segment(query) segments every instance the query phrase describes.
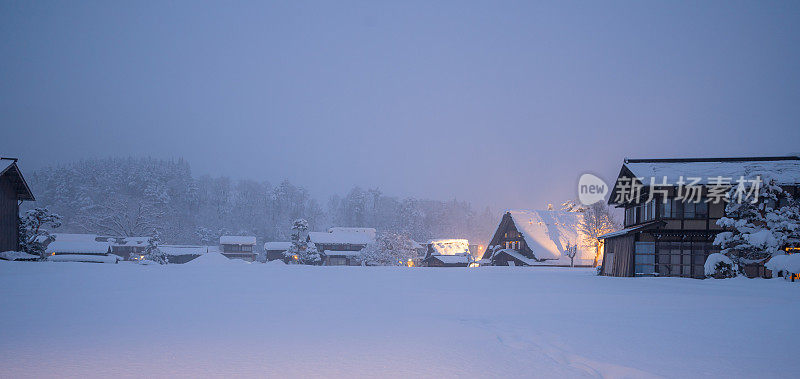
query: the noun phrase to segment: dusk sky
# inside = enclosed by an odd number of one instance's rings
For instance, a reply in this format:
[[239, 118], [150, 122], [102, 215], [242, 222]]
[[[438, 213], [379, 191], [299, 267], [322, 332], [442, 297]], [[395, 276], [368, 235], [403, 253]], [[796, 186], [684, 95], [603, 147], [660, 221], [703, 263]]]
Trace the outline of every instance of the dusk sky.
[[454, 198], [499, 208], [540, 208], [575, 196], [577, 177], [591, 171], [612, 180], [624, 158], [777, 155], [800, 152], [800, 2], [559, 2], [553, 6], [524, 2], [409, 1], [319, 2], [89, 2], [1, 1], [0, 10], [0, 156], [20, 157], [23, 172], [89, 157], [127, 156], [182, 157], [190, 162], [195, 175], [210, 174], [276, 182], [286, 179], [306, 187], [321, 200], [357, 185], [381, 189], [388, 194], [445, 200]]

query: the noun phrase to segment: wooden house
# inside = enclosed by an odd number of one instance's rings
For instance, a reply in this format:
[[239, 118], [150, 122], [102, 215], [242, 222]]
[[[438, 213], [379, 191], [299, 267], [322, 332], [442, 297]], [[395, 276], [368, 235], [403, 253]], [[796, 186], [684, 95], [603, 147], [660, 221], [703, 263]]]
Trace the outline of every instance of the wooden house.
[[267, 261], [282, 260], [287, 261], [284, 253], [291, 248], [293, 242], [266, 242], [264, 245], [265, 256]]
[[166, 255], [168, 263], [173, 264], [182, 264], [193, 260], [209, 251], [209, 246], [187, 245], [159, 245], [159, 250]]
[[110, 242], [97, 241], [95, 235], [83, 234], [74, 234], [60, 233], [55, 235], [55, 240], [49, 243], [45, 249], [49, 261], [60, 262], [79, 262], [102, 263], [116, 263], [122, 260], [122, 258], [112, 253]]
[[362, 249], [368, 244], [374, 242], [376, 237], [376, 230], [372, 228], [346, 227], [332, 227], [326, 232], [309, 232], [308, 237], [308, 241], [313, 243], [322, 256], [323, 260], [322, 264], [331, 266], [342, 265], [359, 265], [357, 257]]
[[97, 236], [95, 240], [102, 242], [107, 242], [110, 244], [112, 253], [120, 257], [124, 260], [130, 260], [134, 257], [139, 257], [143, 255], [148, 245], [150, 237], [123, 237], [101, 236]]
[[510, 210], [504, 214], [480, 261], [481, 265], [508, 266], [549, 266], [570, 267], [572, 262], [566, 253], [569, 247], [578, 246], [578, 253], [574, 262], [574, 267], [590, 267], [593, 263], [593, 253], [588, 249], [582, 247], [582, 235], [577, 228], [583, 213], [557, 210]]
[[432, 255], [424, 259], [422, 266], [429, 267], [468, 267], [473, 264], [473, 260], [467, 255]]
[[[734, 181], [741, 177], [753, 179], [760, 175], [768, 175], [776, 179], [781, 186], [796, 198], [800, 193], [797, 188], [800, 183], [800, 158], [792, 156], [780, 157], [656, 159], [625, 159], [609, 198], [608, 204], [624, 209], [624, 230], [600, 236], [604, 241], [604, 252], [601, 275], [629, 277], [638, 276], [669, 276], [695, 278], [704, 278], [704, 264], [709, 254], [719, 252], [719, 247], [713, 245], [714, 237], [723, 230], [715, 222], [725, 215], [725, 201], [712, 202], [719, 177]], [[686, 202], [677, 199], [680, 189], [686, 198], [686, 186], [678, 186], [681, 178], [695, 186], [700, 200]], [[765, 274], [761, 265], [754, 265], [745, 273], [751, 277]], [[635, 196], [624, 196], [636, 186], [640, 186], [641, 193], [637, 201]], [[650, 191], [650, 178], [653, 178], [654, 190]]]
[[19, 207], [22, 201], [34, 201], [35, 199], [30, 189], [20, 171], [15, 158], [0, 158], [0, 252], [9, 251], [16, 251], [19, 247], [18, 235], [19, 231]]
[[426, 245], [426, 254], [421, 263], [422, 266], [433, 267], [467, 267], [474, 263], [470, 250], [468, 240], [464, 239], [436, 239], [429, 241]]
[[241, 259], [250, 262], [254, 261], [256, 255], [254, 251], [254, 248], [256, 244], [256, 237], [252, 236], [220, 236], [220, 250], [223, 255], [230, 259]]

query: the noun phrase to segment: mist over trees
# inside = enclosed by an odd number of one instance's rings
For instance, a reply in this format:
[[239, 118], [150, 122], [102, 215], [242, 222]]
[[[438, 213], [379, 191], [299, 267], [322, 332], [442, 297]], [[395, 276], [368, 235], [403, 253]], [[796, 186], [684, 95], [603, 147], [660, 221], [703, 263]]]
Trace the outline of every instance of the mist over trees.
[[184, 160], [164, 160], [149, 158], [109, 158], [85, 160], [46, 168], [31, 173], [27, 178], [38, 200], [27, 206], [46, 207], [63, 217], [60, 231], [125, 236], [150, 236], [155, 229], [163, 243], [216, 244], [221, 234], [253, 235], [266, 241], [289, 241], [294, 220], [302, 218], [308, 221], [310, 231], [320, 231], [332, 226], [357, 227], [373, 227], [379, 230], [406, 234], [419, 241], [443, 237], [456, 237], [479, 241], [489, 238], [497, 220], [488, 208], [477, 212], [467, 201], [443, 201], [387, 196], [379, 190], [355, 187], [345, 194], [331, 196], [322, 204], [310, 196], [307, 190], [286, 180], [275, 184], [250, 180], [233, 180], [227, 177], [192, 176], [189, 163]]

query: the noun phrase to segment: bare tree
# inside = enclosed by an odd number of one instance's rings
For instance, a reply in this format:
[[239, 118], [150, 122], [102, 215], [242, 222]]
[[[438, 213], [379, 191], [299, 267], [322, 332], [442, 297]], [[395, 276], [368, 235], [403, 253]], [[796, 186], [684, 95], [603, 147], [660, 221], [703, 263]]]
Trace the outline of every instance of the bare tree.
[[577, 244], [573, 245], [569, 243], [567, 243], [565, 254], [571, 259], [570, 267], [574, 267], [574, 263], [575, 255], [576, 257], [578, 251], [577, 246]]
[[587, 206], [578, 225], [578, 230], [583, 236], [583, 244], [587, 247], [595, 249], [594, 266], [596, 267], [599, 259], [601, 242], [599, 237], [607, 233], [620, 229], [619, 225], [614, 218], [610, 211], [609, 207], [602, 200], [589, 206]]
[[132, 201], [128, 202], [120, 200], [106, 205], [97, 205], [85, 210], [79, 219], [82, 226], [86, 231], [101, 234], [124, 237], [141, 236], [149, 235], [159, 224], [160, 219], [163, 214], [156, 206], [146, 204], [139, 201]]

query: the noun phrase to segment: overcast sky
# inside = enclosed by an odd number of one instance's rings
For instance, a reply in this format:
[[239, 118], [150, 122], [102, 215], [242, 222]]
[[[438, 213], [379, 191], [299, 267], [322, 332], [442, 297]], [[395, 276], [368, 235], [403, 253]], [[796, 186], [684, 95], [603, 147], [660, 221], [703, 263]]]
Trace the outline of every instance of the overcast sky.
[[575, 196], [578, 174], [589, 171], [613, 180], [624, 157], [770, 155], [800, 152], [800, 2], [583, 2], [546, 5], [525, 1], [264, 2], [86, 2], [1, 1], [0, 14], [0, 155], [20, 157], [23, 171], [84, 158], [129, 155], [188, 159], [195, 173], [278, 182], [285, 178], [304, 186], [321, 199], [354, 186], [378, 187], [388, 194], [443, 199], [457, 198], [496, 208], [539, 208]]

